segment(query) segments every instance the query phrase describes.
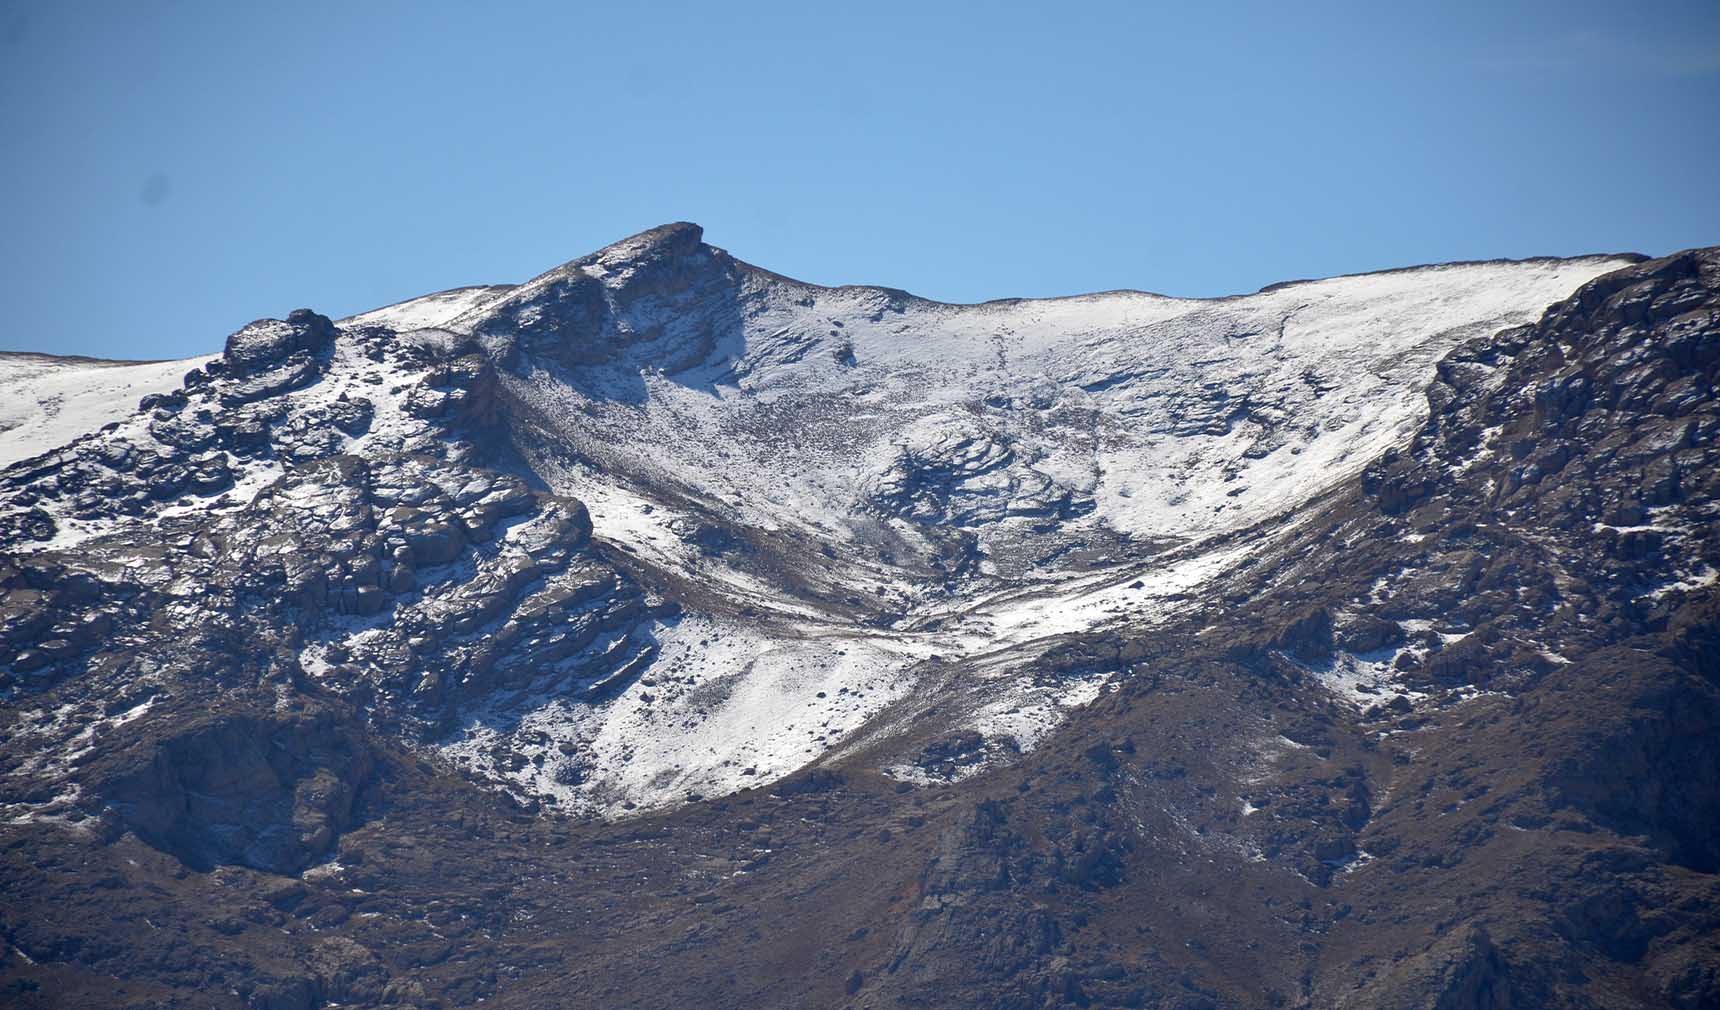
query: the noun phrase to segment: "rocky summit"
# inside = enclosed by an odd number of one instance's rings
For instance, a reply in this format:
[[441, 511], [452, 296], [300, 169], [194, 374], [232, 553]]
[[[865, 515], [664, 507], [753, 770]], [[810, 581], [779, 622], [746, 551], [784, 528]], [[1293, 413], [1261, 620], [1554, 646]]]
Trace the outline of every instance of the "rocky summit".
[[519, 284], [455, 289], [338, 320], [305, 309], [245, 326], [205, 359], [145, 363], [0, 354], [0, 1003], [22, 1007], [1029, 1008], [1712, 1008], [1720, 997], [1720, 251], [1460, 263], [1276, 285], [1251, 295], [1197, 301], [1132, 291], [954, 306], [879, 287], [818, 287], [743, 263], [684, 222], [647, 231]]

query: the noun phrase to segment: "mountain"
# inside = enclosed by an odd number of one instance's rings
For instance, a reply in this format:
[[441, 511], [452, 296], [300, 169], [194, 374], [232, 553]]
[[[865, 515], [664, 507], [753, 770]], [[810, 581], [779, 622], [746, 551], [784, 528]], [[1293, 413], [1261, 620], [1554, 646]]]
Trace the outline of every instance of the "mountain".
[[748, 265], [677, 223], [642, 233], [520, 284], [456, 289], [336, 321], [306, 310], [244, 326], [210, 359], [142, 364], [3, 357], [0, 612], [4, 989], [18, 1006], [553, 1006], [1702, 1007], [1720, 1005], [1720, 545], [1716, 541], [1720, 251], [1453, 264], [1276, 285], [1253, 295], [1197, 301], [1136, 292], [948, 306], [886, 288], [813, 286]]

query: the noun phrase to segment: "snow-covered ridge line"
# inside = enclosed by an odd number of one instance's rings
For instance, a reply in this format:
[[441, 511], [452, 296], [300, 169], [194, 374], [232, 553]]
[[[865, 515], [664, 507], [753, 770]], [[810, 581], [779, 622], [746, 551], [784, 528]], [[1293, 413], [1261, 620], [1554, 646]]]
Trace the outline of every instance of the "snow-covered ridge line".
[[[1644, 254], [1635, 252], [1579, 254], [1569, 256], [1537, 255], [1522, 257], [1501, 257], [1481, 259], [1462, 259], [1338, 274], [1323, 278], [1300, 278], [1274, 282], [1261, 287], [1255, 294], [1263, 294], [1303, 284], [1316, 283], [1320, 281], [1426, 271], [1452, 267], [1473, 267], [1539, 265], [1589, 261], [1603, 263], [1627, 265], [1643, 262], [1651, 258]], [[1248, 297], [1245, 295], [1221, 296], [1221, 298]]]
[[1634, 252], [1580, 254], [1568, 256], [1540, 255], [1440, 261], [1337, 274], [1326, 277], [1293, 278], [1269, 283], [1253, 291], [1209, 296], [1178, 295], [1139, 288], [1115, 288], [1061, 295], [1008, 296], [972, 302], [945, 301], [914, 293], [910, 290], [888, 285], [866, 283], [825, 285], [788, 275], [736, 258], [738, 265], [764, 278], [814, 291], [835, 292], [869, 292], [899, 297], [930, 306], [961, 309], [1013, 306], [1041, 302], [1091, 301], [1115, 297], [1139, 297], [1157, 300], [1197, 303], [1219, 303], [1251, 298], [1299, 286], [1328, 281], [1468, 267], [1519, 266], [1591, 262], [1611, 264], [1610, 269], [1647, 260], [1649, 256]]
[[477, 306], [506, 294], [514, 289], [514, 285], [480, 285], [459, 287], [404, 300], [337, 320], [337, 325], [384, 325], [402, 332], [415, 329], [436, 327]]
[[[892, 285], [868, 283], [819, 284], [733, 256], [725, 247], [707, 246], [710, 250], [733, 261], [740, 268], [767, 282], [774, 282], [817, 292], [841, 293], [846, 292], [875, 293], [942, 308], [968, 309], [1045, 302], [1093, 300], [1117, 296], [1138, 296], [1158, 300], [1199, 303], [1216, 303], [1245, 299], [1301, 285], [1337, 280], [1468, 267], [1507, 267], [1589, 262], [1612, 264], [1609, 269], [1645, 261], [1650, 257], [1638, 252], [1582, 253], [1567, 256], [1543, 255], [1446, 260], [1336, 274], [1325, 277], [1294, 278], [1271, 282], [1253, 291], [1210, 296], [1177, 295], [1137, 288], [1118, 288], [1049, 296], [1007, 296], [974, 302], [943, 301]], [[690, 234], [702, 242], [703, 228], [690, 222], [676, 222], [651, 229], [537, 276], [535, 281], [614, 252], [624, 254], [671, 236]]]

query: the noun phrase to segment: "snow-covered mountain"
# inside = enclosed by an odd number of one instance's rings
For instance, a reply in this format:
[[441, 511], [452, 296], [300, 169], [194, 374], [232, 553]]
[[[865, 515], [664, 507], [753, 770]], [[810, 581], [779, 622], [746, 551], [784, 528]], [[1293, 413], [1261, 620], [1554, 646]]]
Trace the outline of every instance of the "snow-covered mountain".
[[[1384, 808], [1372, 746], [1434, 720], [1461, 718], [1578, 659], [1572, 644], [1612, 616], [1562, 611], [1592, 579], [1564, 558], [1592, 536], [1633, 558], [1632, 620], [1712, 588], [1711, 501], [1691, 492], [1714, 433], [1695, 420], [1622, 423], [1616, 390], [1653, 386], [1655, 418], [1712, 417], [1713, 303], [1712, 261], [1609, 256], [1449, 264], [1276, 285], [1251, 295], [1197, 301], [1131, 291], [950, 306], [882, 287], [817, 287], [744, 263], [677, 223], [642, 233], [520, 284], [453, 289], [335, 321], [305, 309], [240, 329], [217, 356], [160, 364], [0, 356], [0, 582], [7, 795], [0, 819], [23, 834], [98, 822], [196, 866], [239, 865], [277, 876], [320, 872], [383, 779], [444, 769], [465, 787], [558, 823], [692, 817], [773, 786], [789, 797], [869, 774], [893, 797], [996, 781], [1099, 747], [1103, 769], [1156, 753], [1119, 794], [1140, 805], [1127, 846], [1153, 846], [1155, 816], [1188, 852], [1220, 848], [1246, 864], [1300, 851], [1292, 872], [1319, 888], [1376, 857], [1349, 839], [1363, 821], [1284, 806], [1254, 818], [1285, 776], [1311, 775], [1372, 813]], [[1199, 656], [1227, 673], [1177, 674], [1233, 693], [1175, 715], [1206, 736], [1198, 775], [1172, 734], [1155, 745], [1121, 730], [1132, 699]], [[1642, 489], [1624, 494], [1598, 475], [1557, 500], [1570, 516], [1540, 531], [1542, 499], [1599, 446]], [[1612, 404], [1584, 433], [1549, 435], [1577, 401]], [[1272, 706], [1359, 732], [1354, 754]], [[1489, 958], [1483, 938], [1458, 958]]]
[[[457, 288], [338, 321], [258, 322], [234, 337], [225, 366], [175, 400], [179, 376], [210, 361], [114, 368], [134, 392], [155, 380], [156, 402], [89, 444], [172, 454], [189, 418], [261, 415], [271, 446], [215, 453], [223, 483], [151, 493], [131, 516], [70, 496], [25, 492], [54, 529], [42, 548], [67, 552], [119, 528], [280, 497], [285, 468], [315, 459], [426, 453], [469, 465], [506, 450], [507, 470], [589, 509], [593, 539], [624, 572], [676, 607], [630, 627], [630, 687], [597, 704], [564, 688], [608, 641], [534, 668], [533, 690], [458, 708], [461, 727], [437, 746], [512, 790], [614, 815], [776, 779], [863, 735], [888, 734], [948, 664], [973, 660], [985, 674], [969, 693], [936, 690], [950, 728], [976, 730], [1010, 753], [1031, 748], [1069, 706], [1091, 700], [1105, 675], [1045, 687], [1030, 672], [1035, 656], [1060, 635], [1165, 615], [1270, 541], [1299, 508], [1407, 436], [1425, 417], [1435, 361], [1466, 340], [1533, 320], [1546, 305], [1628, 260], [1608, 257], [1448, 265], [1277, 286], [1252, 296], [1197, 301], [1131, 292], [965, 306], [937, 304], [884, 288], [809, 286], [738, 261], [684, 223], [647, 231], [514, 287]], [[430, 590], [415, 588], [363, 623], [339, 623], [304, 646], [300, 661], [316, 672], [332, 649], [360, 661]], [[27, 398], [87, 371], [65, 369], [14, 379]], [[504, 605], [467, 633], [492, 637], [519, 613]], [[256, 345], [257, 365], [231, 363]]]

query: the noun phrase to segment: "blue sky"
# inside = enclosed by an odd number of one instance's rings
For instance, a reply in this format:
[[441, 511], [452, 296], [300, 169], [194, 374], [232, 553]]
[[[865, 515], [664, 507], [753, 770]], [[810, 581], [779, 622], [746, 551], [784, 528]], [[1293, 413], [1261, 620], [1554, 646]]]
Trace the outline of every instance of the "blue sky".
[[39, 3], [0, 1], [0, 297], [7, 323], [0, 349], [170, 358], [208, 351], [243, 322], [305, 305], [336, 316], [458, 284], [517, 281], [650, 225], [686, 218], [739, 257], [813, 282], [886, 284], [950, 302], [1128, 287], [1199, 296], [1244, 292], [1278, 280], [1458, 259], [1630, 250], [1657, 253], [1720, 241], [1720, 3], [1233, 4], [1073, 3], [388, 4]]

